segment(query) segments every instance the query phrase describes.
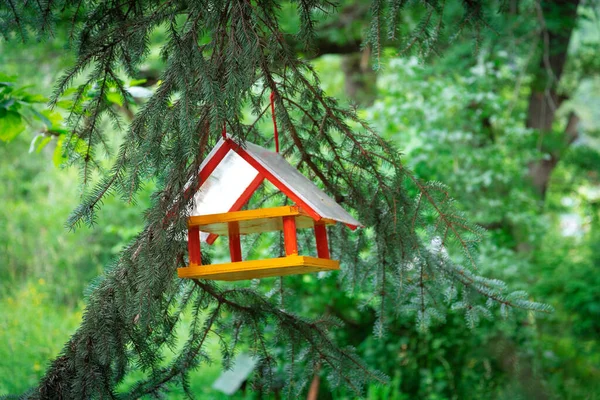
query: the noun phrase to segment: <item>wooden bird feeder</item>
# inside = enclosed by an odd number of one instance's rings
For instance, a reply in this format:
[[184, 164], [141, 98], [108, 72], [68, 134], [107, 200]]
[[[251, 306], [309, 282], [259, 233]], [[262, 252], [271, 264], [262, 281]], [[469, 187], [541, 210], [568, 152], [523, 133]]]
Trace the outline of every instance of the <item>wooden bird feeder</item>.
[[[362, 225], [333, 200], [292, 166], [279, 154], [248, 142], [241, 144], [227, 136], [218, 142], [201, 166], [199, 176], [201, 185], [194, 195], [194, 207], [188, 221], [188, 238], [189, 266], [178, 269], [179, 278], [205, 279], [231, 281], [306, 273], [328, 270], [339, 270], [339, 261], [330, 259], [326, 226], [341, 222], [353, 230]], [[242, 260], [240, 235], [266, 232], [283, 230], [286, 257], [257, 260]], [[240, 211], [252, 195], [266, 179], [296, 204], [290, 206]], [[201, 265], [201, 243], [212, 244], [220, 234], [229, 236], [231, 263]], [[314, 229], [317, 252], [317, 257], [300, 255], [298, 250], [297, 229]]]

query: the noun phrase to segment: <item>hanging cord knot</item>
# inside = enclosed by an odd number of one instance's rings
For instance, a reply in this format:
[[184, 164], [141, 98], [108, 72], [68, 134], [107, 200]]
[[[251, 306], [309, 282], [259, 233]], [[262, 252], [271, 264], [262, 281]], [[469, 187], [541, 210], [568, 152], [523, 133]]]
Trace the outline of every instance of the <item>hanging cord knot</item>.
[[275, 92], [271, 92], [270, 97], [270, 102], [272, 114], [272, 118], [274, 130], [274, 134], [275, 148], [277, 153], [279, 153], [279, 140], [278, 129], [276, 120], [275, 109], [274, 98], [275, 100]]

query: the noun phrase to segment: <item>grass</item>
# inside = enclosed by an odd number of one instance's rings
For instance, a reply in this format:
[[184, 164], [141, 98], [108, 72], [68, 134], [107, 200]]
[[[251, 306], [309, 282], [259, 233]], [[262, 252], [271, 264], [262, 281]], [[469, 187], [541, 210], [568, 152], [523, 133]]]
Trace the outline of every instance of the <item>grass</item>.
[[36, 385], [43, 374], [48, 364], [60, 351], [81, 320], [83, 305], [79, 304], [74, 308], [57, 305], [50, 296], [43, 279], [33, 282], [29, 282], [0, 299], [0, 396], [10, 394], [18, 394]]
[[[17, 289], [12, 290], [10, 295], [5, 294], [0, 296], [0, 396], [19, 395], [36, 386], [49, 364], [59, 353], [63, 346], [75, 331], [80, 323], [84, 307], [83, 301], [73, 307], [58, 304], [51, 295], [52, 291], [43, 279], [29, 282]], [[209, 365], [205, 364], [190, 374], [190, 388], [197, 398], [226, 399], [245, 398], [240, 394], [230, 397], [212, 389], [212, 384], [221, 373], [221, 362], [215, 362]], [[132, 371], [119, 388], [125, 389], [144, 375], [141, 371]], [[216, 341], [208, 341], [206, 350], [218, 360], [219, 346]], [[179, 339], [184, 341], [186, 325], [190, 322], [185, 315], [179, 327]], [[176, 387], [169, 395], [170, 399], [184, 397], [180, 388]], [[174, 357], [169, 350], [165, 356], [167, 361]], [[5, 293], [6, 289], [0, 292]]]

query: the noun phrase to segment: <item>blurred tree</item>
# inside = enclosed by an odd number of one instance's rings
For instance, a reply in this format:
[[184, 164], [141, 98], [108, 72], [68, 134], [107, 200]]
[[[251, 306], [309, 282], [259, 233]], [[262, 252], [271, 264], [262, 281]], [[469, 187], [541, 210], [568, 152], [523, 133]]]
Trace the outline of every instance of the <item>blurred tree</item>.
[[[568, 1], [545, 1], [536, 3], [536, 10], [540, 21], [541, 47], [539, 66], [535, 70], [532, 84], [527, 117], [527, 127], [539, 130], [540, 138], [538, 144], [539, 149], [548, 153], [549, 157], [533, 162], [530, 167], [530, 173], [534, 187], [541, 196], [545, 196], [551, 175], [565, 149], [577, 139], [579, 118], [574, 112], [569, 114], [567, 123], [562, 133], [558, 135], [552, 134], [555, 123], [556, 113], [562, 102], [569, 97], [565, 93], [559, 94], [559, 85], [567, 61], [569, 45], [573, 30], [576, 25], [578, 17], [577, 11], [579, 0]], [[546, 135], [550, 135], [549, 139], [544, 140]]]
[[[561, 86], [574, 96], [584, 96], [586, 103], [565, 101], [557, 112], [553, 127], [556, 136], [525, 127], [531, 92], [529, 83], [539, 73], [538, 62], [543, 56], [536, 3], [522, 2], [518, 15], [504, 15], [508, 20], [493, 25], [503, 29], [500, 34], [488, 36], [475, 56], [459, 44], [448, 50], [446, 58], [422, 68], [415, 60], [392, 59], [379, 78], [379, 97], [366, 118], [373, 117], [379, 129], [401, 143], [407, 154], [406, 159], [419, 177], [443, 181], [453, 189], [469, 217], [492, 230], [480, 256], [482, 268], [515, 284], [523, 279], [530, 283], [535, 293], [549, 299], [559, 310], [555, 316], [539, 322], [523, 319], [523, 327], [516, 326], [499, 332], [492, 339], [499, 351], [489, 352], [477, 347], [477, 339], [490, 343], [485, 333], [462, 344], [461, 352], [452, 348], [453, 342], [449, 337], [457, 334], [448, 328], [440, 337], [450, 360], [459, 361], [450, 369], [455, 373], [468, 368], [469, 348], [479, 351], [473, 363], [490, 361], [488, 376], [483, 370], [475, 376], [475, 380], [496, 384], [506, 379], [494, 392], [531, 397], [530, 389], [541, 396], [582, 398], [597, 391], [598, 352], [597, 341], [582, 333], [581, 329], [600, 316], [596, 307], [597, 299], [589, 294], [597, 288], [596, 280], [582, 276], [595, 274], [597, 267], [588, 255], [591, 228], [587, 229], [597, 217], [587, 204], [596, 200], [599, 148], [597, 141], [597, 95], [586, 95], [590, 87], [597, 88], [598, 67], [596, 62], [590, 62], [589, 52], [598, 53], [597, 3], [580, 6]], [[545, 200], [532, 189], [528, 167], [544, 157], [548, 149], [539, 147], [540, 140], [560, 146], [561, 162], [556, 164]], [[575, 146], [564, 146], [564, 129], [567, 117], [572, 110], [582, 117]], [[571, 234], [562, 225], [563, 217], [573, 217], [573, 213], [586, 221]], [[573, 23], [572, 14], [565, 13], [564, 17]], [[458, 391], [459, 399], [469, 395]], [[578, 307], [567, 307], [573, 301]], [[462, 375], [462, 382], [471, 382]], [[530, 252], [515, 252], [526, 248]], [[457, 72], [457, 65], [465, 66]], [[444, 395], [454, 393], [446, 389]]]

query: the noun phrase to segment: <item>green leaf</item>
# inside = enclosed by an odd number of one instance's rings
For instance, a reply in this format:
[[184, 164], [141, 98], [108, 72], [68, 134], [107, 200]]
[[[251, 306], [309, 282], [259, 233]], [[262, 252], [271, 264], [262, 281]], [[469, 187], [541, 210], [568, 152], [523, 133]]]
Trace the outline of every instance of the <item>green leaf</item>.
[[73, 101], [71, 100], [60, 100], [56, 102], [56, 106], [64, 109], [69, 110], [73, 107]]
[[11, 83], [7, 82], [0, 82], [0, 94], [1, 94], [5, 95], [13, 92], [14, 91], [14, 87]]
[[129, 82], [129, 86], [138, 86], [147, 82], [147, 79], [133, 79]]
[[27, 89], [34, 87], [34, 85], [32, 84], [28, 84], [30, 85], [21, 86], [17, 88], [14, 92], [14, 95], [19, 96], [20, 98], [28, 96], [33, 96], [27, 92]]
[[13, 82], [16, 80], [16, 76], [14, 75], [9, 75], [2, 73], [0, 73], [0, 81]]
[[53, 162], [56, 167], [60, 167], [66, 160], [67, 159], [63, 154], [63, 144], [65, 136], [63, 135], [58, 138], [56, 146], [53, 155]]
[[43, 134], [37, 134], [33, 139], [30, 144], [29, 151], [29, 153], [32, 153], [35, 149], [36, 153], [40, 153], [43, 148], [52, 140], [52, 136]]
[[46, 136], [41, 140], [40, 140], [36, 147], [36, 153], [40, 153], [47, 144], [52, 140], [52, 136]]
[[38, 111], [34, 108], [32, 107], [31, 109], [34, 115], [45, 124], [47, 128], [52, 128], [53, 123], [50, 120], [47, 116], [42, 113]]
[[27, 152], [31, 153], [34, 151], [36, 143], [37, 142], [39, 138], [43, 136], [42, 134], [37, 134], [32, 140], [29, 147], [29, 151]]
[[67, 89], [63, 92], [62, 97], [66, 97], [75, 93], [78, 91], [78, 88], [74, 88], [72, 87]]
[[8, 109], [9, 108], [15, 103], [15, 100], [13, 98], [9, 98], [9, 99], [4, 100], [0, 102], [0, 108]]
[[123, 100], [120, 94], [116, 92], [108, 92], [106, 95], [106, 99], [110, 102], [114, 104], [116, 104], [120, 106], [123, 106]]
[[41, 113], [50, 123], [49, 128], [53, 128], [54, 129], [60, 127], [63, 120], [63, 119], [62, 115], [58, 112], [47, 109], [46, 110], [42, 110]]
[[45, 103], [49, 100], [44, 96], [39, 94], [26, 94], [20, 99], [23, 101], [29, 103]]
[[37, 134], [33, 139], [30, 144], [29, 151], [29, 153], [32, 153], [35, 149], [36, 153], [40, 153], [43, 148], [52, 140], [52, 136], [50, 136], [42, 134]]
[[0, 140], [7, 142], [14, 138], [25, 129], [25, 125], [20, 114], [14, 111], [8, 111], [4, 109], [0, 109]]
[[0, 87], [5, 87], [12, 86], [15, 84], [13, 83], [16, 79], [16, 77], [15, 76], [11, 76], [1, 73], [0, 74]]

